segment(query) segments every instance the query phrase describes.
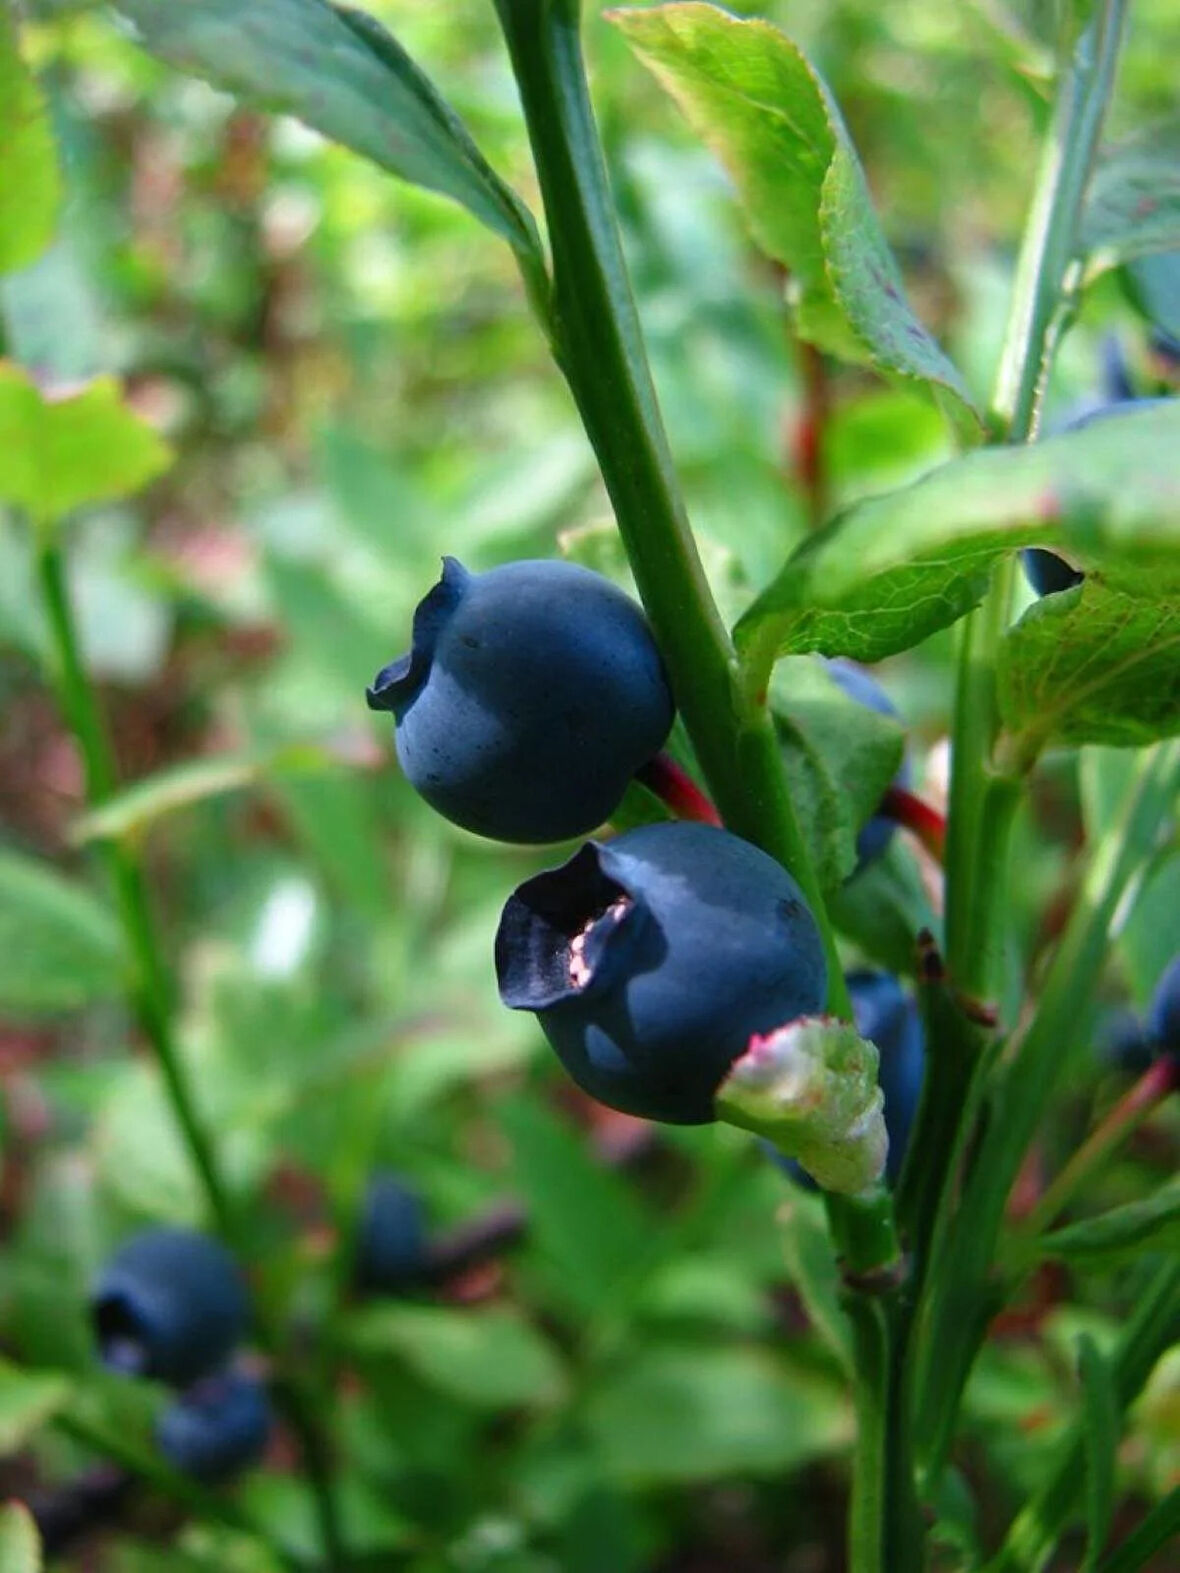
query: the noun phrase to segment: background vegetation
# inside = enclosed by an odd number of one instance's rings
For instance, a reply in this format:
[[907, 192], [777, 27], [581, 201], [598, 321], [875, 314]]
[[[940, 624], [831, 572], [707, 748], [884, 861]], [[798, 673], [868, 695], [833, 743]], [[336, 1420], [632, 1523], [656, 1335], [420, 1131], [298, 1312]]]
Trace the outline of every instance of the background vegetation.
[[[590, 448], [528, 312], [512, 261], [458, 207], [399, 183], [287, 119], [270, 120], [147, 58], [109, 18], [45, 0], [24, 37], [51, 102], [67, 197], [57, 240], [35, 264], [0, 281], [6, 354], [63, 382], [114, 371], [175, 459], [135, 500], [87, 509], [70, 523], [68, 568], [88, 667], [99, 681], [123, 781], [155, 784], [119, 800], [117, 831], [141, 845], [180, 1003], [179, 1040], [230, 1182], [248, 1207], [251, 1281], [264, 1306], [315, 1331], [305, 1362], [338, 1458], [347, 1539], [374, 1566], [463, 1573], [838, 1571], [852, 1417], [838, 1355], [801, 1305], [796, 1257], [819, 1239], [823, 1214], [733, 1129], [651, 1132], [573, 1095], [529, 1018], [500, 1009], [489, 958], [504, 893], [553, 854], [491, 846], [446, 826], [398, 779], [387, 726], [365, 710], [364, 685], [405, 644], [410, 616], [446, 551], [473, 567], [566, 549], [616, 574], [623, 569]], [[92, 852], [79, 757], [47, 682], [47, 639], [27, 532], [0, 515], [0, 999], [1, 1349], [45, 1375], [36, 1430], [27, 1386], [0, 1415], [0, 1494], [45, 1493], [92, 1465], [98, 1442], [157, 1482], [68, 1552], [62, 1565], [134, 1573], [193, 1567], [259, 1573], [317, 1540], [294, 1441], [280, 1425], [264, 1465], [233, 1488], [231, 1522], [192, 1518], [150, 1456], [150, 1392], [96, 1373], [85, 1305], [91, 1275], [116, 1241], [145, 1222], [201, 1223], [202, 1195], [125, 1001]], [[731, 616], [769, 580], [816, 513], [914, 476], [948, 453], [946, 428], [929, 402], [798, 350], [777, 275], [752, 249], [724, 177], [592, 4], [586, 8], [593, 84], [663, 409], [709, 571]], [[839, 98], [918, 308], [986, 397], [1046, 108], [1040, 4], [761, 3], [731, 7], [787, 23]], [[950, 1493], [943, 1523], [946, 1566], [991, 1543], [1034, 1488], [1077, 1401], [1076, 1337], [1108, 1342], [1137, 1291], [1135, 1267], [1078, 1279], [1057, 1265], [1040, 1271], [985, 1353], [970, 1386], [959, 1462], [981, 1505], [975, 1521]], [[420, 1189], [439, 1230], [516, 1197], [529, 1212], [526, 1237], [504, 1259], [412, 1300], [358, 1303], [346, 1290], [350, 1218], [373, 1167], [394, 1167]], [[1009, 935], [1013, 1012], [1060, 925], [1084, 828], [1099, 834], [1131, 756], [1094, 749], [1044, 760], [1020, 825]], [[369, 0], [452, 100], [499, 171], [531, 201], [535, 181], [507, 59], [486, 0]], [[1103, 397], [1113, 347], [1142, 394], [1175, 385], [1125, 282], [1114, 273], [1089, 295], [1049, 391], [1049, 422]], [[951, 639], [941, 634], [879, 672], [905, 718], [920, 788], [937, 801], [945, 787]], [[1145, 890], [1102, 979], [1105, 1006], [1142, 1008], [1176, 943], [1180, 883], [1174, 858]], [[1119, 1463], [1132, 1513], [1175, 1485], [1180, 1469], [1180, 1365], [1166, 1357], [1135, 1409]], [[1180, 13], [1170, 0], [1142, 0], [1129, 35], [1111, 130], [1173, 110]], [[1015, 1200], [1030, 1199], [1127, 1081], [1095, 1053], [1091, 1021], [1079, 1021], [1071, 1084]], [[1088, 1208], [1130, 1199], [1177, 1168], [1180, 1124], [1173, 1099], [1099, 1181]], [[83, 938], [40, 937], [21, 915], [17, 856], [48, 860], [69, 879]], [[931, 867], [900, 841], [890, 868], [912, 912], [937, 895]], [[793, 1210], [789, 1249], [775, 1215]]]

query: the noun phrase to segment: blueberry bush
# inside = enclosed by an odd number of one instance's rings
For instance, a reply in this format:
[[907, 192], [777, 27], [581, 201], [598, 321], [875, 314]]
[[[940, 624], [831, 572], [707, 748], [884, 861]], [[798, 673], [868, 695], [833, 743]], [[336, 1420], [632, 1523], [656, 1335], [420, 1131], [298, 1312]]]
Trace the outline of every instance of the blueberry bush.
[[1180, 136], [1174, 101], [1180, 17], [1166, 0], [937, 0], [926, 6], [654, 3], [605, 10], [579, 0], [371, 0], [6, 0], [0, 8], [0, 1204], [0, 1571], [355, 1573], [1165, 1572], [1180, 1565], [1180, 820]]

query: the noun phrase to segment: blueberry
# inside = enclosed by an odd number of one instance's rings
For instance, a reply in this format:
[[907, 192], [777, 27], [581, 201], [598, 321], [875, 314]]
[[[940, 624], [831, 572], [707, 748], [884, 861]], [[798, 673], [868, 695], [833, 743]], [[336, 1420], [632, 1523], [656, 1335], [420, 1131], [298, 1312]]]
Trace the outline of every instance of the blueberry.
[[1143, 1024], [1135, 1013], [1128, 1009], [1120, 1009], [1110, 1013], [1100, 1025], [1097, 1035], [1097, 1048], [1100, 1061], [1112, 1069], [1131, 1075], [1140, 1075], [1149, 1068], [1154, 1057], [1154, 1050]]
[[656, 644], [641, 610], [608, 579], [565, 561], [519, 561], [475, 575], [447, 556], [440, 581], [415, 610], [411, 651], [380, 672], [368, 694], [369, 707], [394, 713], [397, 756], [410, 783], [441, 815], [475, 833], [509, 842], [540, 843], [580, 836], [604, 823], [616, 809], [633, 774], [659, 752], [673, 722], [673, 701]]
[[[899, 712], [873, 677], [863, 668], [848, 660], [837, 658], [826, 662], [830, 675], [847, 697], [880, 714], [900, 720]], [[857, 872], [884, 852], [896, 830], [893, 821], [881, 815], [874, 815], [859, 831], [856, 842]], [[909, 759], [904, 757], [893, 784], [899, 787], [908, 787], [913, 776]]]
[[155, 1228], [140, 1232], [124, 1243], [101, 1271], [91, 1297], [91, 1316], [103, 1360], [108, 1366], [183, 1386], [218, 1368], [245, 1333], [249, 1312], [246, 1292], [235, 1261], [218, 1241], [198, 1232], [169, 1228]]
[[1085, 576], [1054, 553], [1043, 548], [1032, 547], [1022, 551], [1021, 558], [1026, 577], [1031, 587], [1038, 596], [1044, 596], [1068, 590], [1083, 582]]
[[[893, 975], [881, 972], [855, 971], [846, 976], [856, 1027], [861, 1036], [875, 1044], [879, 1054], [878, 1080], [884, 1096], [884, 1114], [889, 1141], [885, 1178], [893, 1186], [900, 1175], [921, 1094], [925, 1065], [924, 1037], [921, 1017], [916, 1004]], [[808, 1190], [818, 1189], [811, 1177], [794, 1159], [785, 1158], [767, 1143], [767, 1151], [783, 1169]]]
[[505, 906], [495, 944], [501, 999], [510, 1008], [534, 1011], [548, 1039], [577, 1085], [600, 1102], [629, 1114], [679, 1124], [701, 1124], [715, 1119], [714, 1092], [753, 1034], [824, 1010], [827, 968], [819, 933], [799, 888], [777, 861], [727, 831], [701, 824], [668, 822], [641, 827], [607, 843], [588, 842], [568, 863], [522, 884]]
[[1158, 982], [1148, 1009], [1145, 1025], [1147, 1036], [1159, 1052], [1172, 1055], [1180, 1055], [1180, 955], [1176, 955], [1167, 967]]
[[421, 1198], [395, 1174], [383, 1170], [370, 1179], [363, 1202], [356, 1243], [356, 1281], [358, 1289], [372, 1293], [395, 1293], [422, 1279], [427, 1263], [427, 1233]]
[[273, 1420], [265, 1388], [256, 1379], [242, 1374], [224, 1373], [205, 1378], [187, 1391], [159, 1415], [155, 1432], [157, 1447], [173, 1468], [206, 1483], [226, 1480], [256, 1463], [264, 1452]]

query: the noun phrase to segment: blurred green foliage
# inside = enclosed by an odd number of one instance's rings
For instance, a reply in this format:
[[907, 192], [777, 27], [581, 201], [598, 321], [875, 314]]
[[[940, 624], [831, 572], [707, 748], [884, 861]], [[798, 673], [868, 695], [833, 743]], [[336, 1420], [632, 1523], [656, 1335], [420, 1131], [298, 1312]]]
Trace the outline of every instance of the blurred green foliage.
[[[646, 1134], [571, 1097], [530, 1021], [499, 1008], [489, 957], [503, 897], [543, 857], [481, 843], [439, 822], [398, 778], [386, 728], [365, 711], [363, 686], [405, 643], [411, 613], [445, 550], [474, 567], [557, 550], [561, 537], [609, 517], [591, 452], [528, 312], [511, 257], [455, 205], [397, 182], [289, 120], [270, 120], [152, 61], [103, 15], [41, 0], [25, 39], [49, 98], [67, 198], [52, 249], [0, 282], [5, 354], [57, 383], [113, 372], [176, 458], [137, 500], [89, 508], [69, 523], [69, 569], [88, 666], [100, 681], [124, 779], [148, 783], [116, 826], [143, 846], [179, 994], [181, 1047], [232, 1183], [249, 1204], [254, 1290], [273, 1309], [319, 1330], [312, 1361], [330, 1373], [346, 1535], [373, 1568], [511, 1573], [785, 1568], [837, 1573], [851, 1417], [839, 1355], [819, 1334], [824, 1286], [800, 1263], [819, 1212], [730, 1129]], [[111, 1243], [145, 1221], [199, 1222], [203, 1204], [155, 1070], [137, 1049], [91, 860], [78, 759], [46, 690], [45, 628], [33, 597], [29, 539], [15, 518], [0, 518], [0, 801], [7, 842], [0, 865], [1, 1348], [27, 1369], [0, 1377], [0, 1441], [34, 1445], [11, 1469], [11, 1487], [63, 1479], [93, 1455], [54, 1413], [145, 1446], [152, 1402], [94, 1374], [85, 1283]], [[724, 177], [608, 26], [588, 22], [596, 98], [662, 404], [707, 564], [731, 618], [765, 587], [809, 525], [797, 454], [807, 375], [783, 308], [781, 279], [751, 248]], [[917, 307], [982, 397], [990, 381], [1045, 102], [1043, 4], [830, 2], [733, 6], [789, 24], [838, 97]], [[1101, 1348], [1135, 1290], [1124, 1278], [1068, 1279], [989, 1348], [970, 1387], [967, 1458], [982, 1520], [971, 1524], [947, 1488], [945, 1544], [988, 1543], [1043, 1474], [1049, 1446], [1078, 1402], [1072, 1352], [1080, 1323]], [[351, 1304], [334, 1253], [373, 1165], [411, 1176], [441, 1229], [510, 1194], [527, 1205], [530, 1229], [509, 1260], [415, 1303]], [[440, 85], [498, 171], [537, 207], [515, 88], [485, 0], [371, 4]], [[1048, 759], [1019, 830], [1012, 978], [1035, 976], [1083, 829], [1102, 833], [1124, 758], [1092, 750], [1083, 763]], [[828, 371], [823, 455], [829, 505], [848, 503], [914, 477], [950, 451], [932, 407], [857, 370]], [[100, 1550], [111, 1573], [272, 1567], [264, 1542], [221, 1522], [174, 1523], [140, 1510]], [[1136, 304], [1112, 275], [1092, 290], [1050, 390], [1049, 420], [1100, 394], [1102, 343], [1115, 334], [1141, 392], [1163, 386]], [[931, 878], [908, 845], [841, 899], [847, 955], [909, 965], [906, 938], [930, 912]], [[944, 786], [951, 640], [944, 633], [883, 669], [928, 793]], [[1170, 0], [1137, 6], [1115, 107], [1116, 132], [1173, 109], [1180, 12]], [[1142, 1007], [1163, 965], [1179, 901], [1175, 859], [1156, 873], [1112, 960], [1104, 994]], [[1175, 1369], [1160, 1369], [1120, 1458], [1125, 1485], [1149, 1499], [1174, 1482], [1180, 1443]], [[248, 1521], [293, 1552], [314, 1548], [315, 1530], [285, 1435], [237, 1493]], [[1038, 1157], [1053, 1170], [1119, 1087], [1086, 1053], [1092, 1023], [1079, 1021], [1072, 1090]], [[1180, 1127], [1173, 1107], [1101, 1182], [1101, 1202], [1126, 1202], [1176, 1164]], [[44, 916], [45, 941], [4, 907], [15, 888]], [[801, 1221], [788, 1260], [775, 1216], [787, 1205]]]

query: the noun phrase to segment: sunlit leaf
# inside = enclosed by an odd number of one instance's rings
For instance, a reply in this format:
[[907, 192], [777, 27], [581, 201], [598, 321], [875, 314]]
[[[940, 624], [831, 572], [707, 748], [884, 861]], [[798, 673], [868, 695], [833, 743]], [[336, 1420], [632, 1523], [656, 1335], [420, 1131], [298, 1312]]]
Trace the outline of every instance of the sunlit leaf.
[[0, 10], [0, 170], [0, 274], [17, 269], [31, 263], [48, 244], [54, 230], [60, 198], [60, 181], [52, 130], [42, 93], [20, 56], [13, 15], [7, 7]]
[[992, 562], [1000, 553], [1033, 544], [1055, 549], [1125, 594], [1163, 605], [1180, 593], [1180, 478], [1173, 456], [1180, 441], [1180, 399], [1127, 404], [1105, 418], [1027, 446], [986, 448], [943, 464], [910, 485], [854, 505], [801, 545], [736, 626], [738, 645], [759, 664], [769, 664], [775, 654], [811, 650], [873, 662], [906, 648], [957, 620], [981, 600], [988, 584]]
[[837, 355], [931, 385], [949, 401], [955, 418], [971, 425], [970, 399], [958, 372], [917, 318], [906, 299], [900, 271], [880, 227], [861, 166], [838, 107], [818, 73], [795, 43], [765, 20], [737, 18], [707, 3], [682, 3], [608, 13], [635, 50], [725, 164], [734, 179], [755, 240], [765, 252], [788, 268], [800, 334]]
[[157, 433], [125, 404], [117, 380], [102, 376], [80, 389], [46, 396], [22, 368], [0, 361], [0, 499], [20, 507], [37, 521], [54, 522], [78, 507], [135, 493], [169, 466], [171, 453]]
[[524, 205], [490, 168], [456, 114], [392, 35], [374, 18], [352, 8], [310, 0], [194, 0], [119, 0], [118, 11], [134, 23], [144, 47], [177, 67], [200, 77], [260, 108], [292, 115], [399, 177], [452, 198], [522, 253], [539, 254], [535, 227]]
[[[0, 1455], [12, 1454], [23, 1447], [30, 1437], [57, 1412], [65, 1401], [70, 1389], [70, 1379], [61, 1373], [25, 1370], [0, 1358]], [[0, 1554], [0, 1570], [6, 1569], [7, 1565]]]
[[49, 1012], [73, 1008], [119, 993], [123, 986], [123, 957], [118, 926], [110, 912], [84, 887], [37, 860], [4, 850], [0, 854], [0, 1005], [21, 1013]]

